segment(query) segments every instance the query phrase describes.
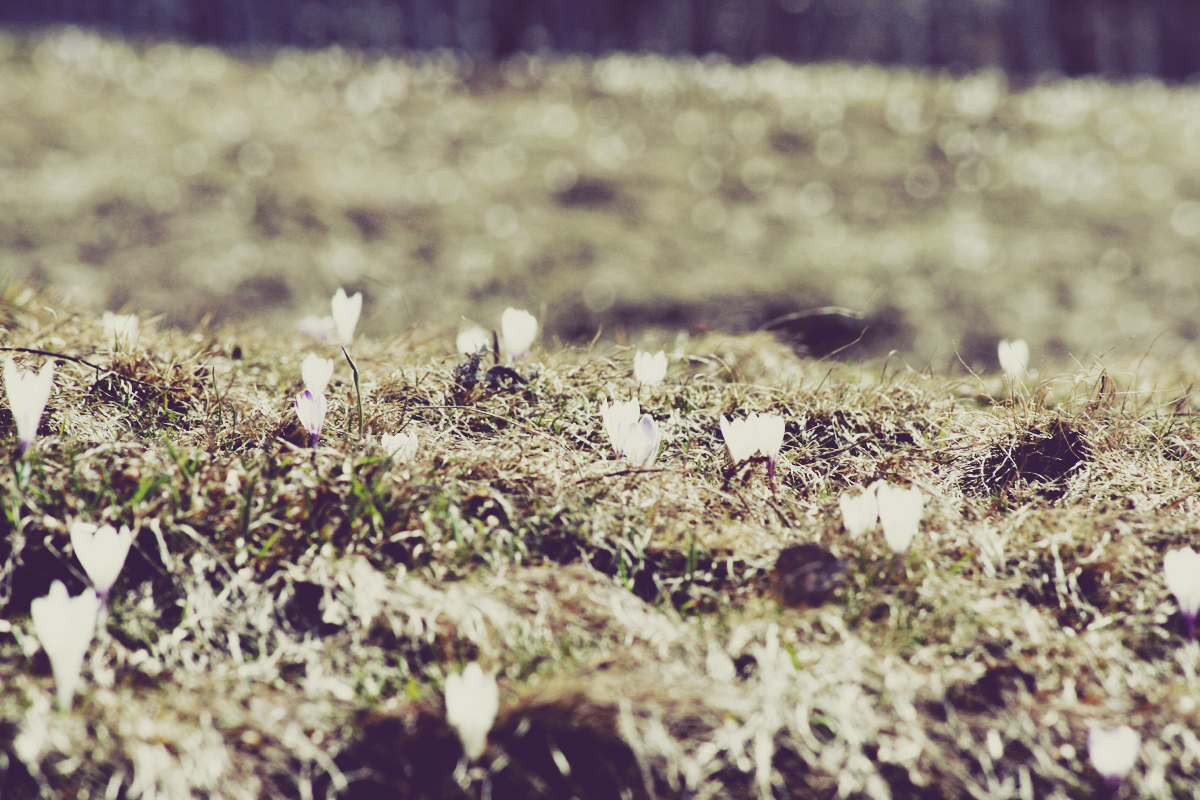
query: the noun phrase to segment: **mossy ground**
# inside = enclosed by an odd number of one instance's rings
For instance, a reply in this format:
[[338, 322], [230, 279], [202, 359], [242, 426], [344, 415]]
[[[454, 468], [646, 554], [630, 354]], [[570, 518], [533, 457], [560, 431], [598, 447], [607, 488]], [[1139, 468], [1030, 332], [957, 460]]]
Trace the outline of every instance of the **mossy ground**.
[[[1104, 792], [1085, 750], [1088, 728], [1131, 724], [1145, 743], [1125, 796], [1194, 798], [1200, 751], [1196, 669], [1200, 659], [1160, 575], [1164, 551], [1197, 542], [1197, 415], [1190, 389], [1200, 363], [1089, 364], [1010, 386], [994, 374], [961, 381], [911, 369], [898, 357], [855, 365], [802, 359], [767, 336], [679, 338], [665, 386], [636, 386], [629, 349], [539, 347], [518, 369], [530, 382], [466, 388], [450, 330], [414, 330], [384, 341], [361, 336], [350, 349], [361, 371], [366, 437], [360, 440], [349, 366], [339, 359], [322, 444], [311, 450], [292, 410], [305, 353], [338, 354], [297, 334], [245, 328], [143, 329], [136, 344], [110, 350], [98, 318], [12, 286], [0, 302], [5, 346], [60, 352], [93, 364], [58, 359], [54, 392], [31, 453], [22, 461], [8, 422], [3, 446], [11, 463], [0, 474], [0, 787], [5, 797], [581, 797], [1091, 797]], [[58, 578], [77, 594], [86, 584], [65, 532], [72, 519], [132, 525], [139, 532], [85, 666], [82, 688], [69, 713], [53, 709], [53, 678], [28, 621], [29, 603]], [[836, 498], [875, 479], [919, 487], [930, 497], [919, 535], [897, 564], [877, 528], [853, 542], [842, 528]], [[502, 706], [483, 759], [468, 769], [443, 715], [443, 680], [471, 659], [498, 673]], [[782, 549], [807, 542], [824, 546], [846, 566], [843, 583], [818, 607], [788, 607], [771, 589]], [[666, 432], [659, 461], [644, 471], [614, 460], [597, 414], [600, 401], [637, 396]], [[717, 419], [753, 411], [783, 414], [788, 424], [774, 493], [761, 462], [729, 469]], [[377, 445], [381, 433], [415, 432], [421, 447], [412, 463], [394, 463]]]

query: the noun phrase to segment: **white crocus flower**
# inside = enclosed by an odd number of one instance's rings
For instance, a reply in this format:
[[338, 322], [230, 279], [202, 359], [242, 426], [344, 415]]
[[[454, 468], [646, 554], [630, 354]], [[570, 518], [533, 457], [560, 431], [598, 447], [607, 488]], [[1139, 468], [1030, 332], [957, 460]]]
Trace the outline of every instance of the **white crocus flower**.
[[296, 413], [301, 423], [309, 433], [312, 439], [312, 447], [317, 446], [326, 415], [327, 407], [326, 399], [322, 393], [306, 389], [297, 396], [295, 403]]
[[623, 458], [642, 468], [651, 466], [655, 462], [662, 437], [661, 429], [649, 414], [639, 416], [640, 408], [636, 398], [627, 402], [613, 405], [601, 404], [600, 411], [605, 429], [617, 458]]
[[494, 673], [485, 674], [476, 662], [472, 662], [466, 666], [462, 674], [452, 674], [447, 677], [445, 689], [446, 715], [447, 722], [456, 729], [468, 760], [475, 761], [482, 755], [486, 747], [488, 734], [494, 722], [499, 706], [498, 688]]
[[922, 517], [925, 497], [918, 487], [903, 489], [884, 483], [877, 488], [878, 515], [883, 528], [885, 538], [891, 550], [898, 554], [906, 551], [915, 535]]
[[661, 384], [664, 380], [668, 364], [668, 359], [662, 349], [654, 355], [638, 350], [634, 358], [634, 375], [638, 383], [653, 386]]
[[1114, 792], [1132, 769], [1138, 757], [1141, 741], [1140, 735], [1129, 726], [1123, 725], [1112, 729], [1106, 730], [1094, 728], [1090, 730], [1088, 740], [1089, 755], [1094, 768], [1102, 775], [1108, 787]]
[[1001, 367], [1007, 378], [1011, 381], [1022, 379], [1027, 373], [1027, 368], [1029, 360], [1029, 349], [1027, 343], [1023, 340], [1019, 339], [1014, 341], [1002, 340], [998, 346], [998, 356]]
[[395, 460], [405, 462], [411, 461], [416, 454], [419, 444], [416, 434], [396, 433], [398, 434], [385, 434], [381, 436], [380, 442], [381, 446], [388, 455]]
[[97, 594], [104, 601], [121, 570], [135, 536], [128, 526], [122, 526], [119, 533], [112, 525], [99, 526], [84, 522], [75, 522], [70, 527], [70, 537], [75, 554], [87, 573]]
[[865, 532], [874, 526], [878, 519], [878, 507], [876, 495], [873, 489], [868, 488], [858, 495], [853, 497], [849, 492], [844, 492], [839, 498], [839, 505], [842, 513], [844, 526], [849, 533], [852, 539], [857, 539]]
[[79, 680], [84, 657], [94, 635], [100, 600], [90, 587], [74, 598], [69, 597], [67, 590], [60, 581], [53, 581], [47, 596], [33, 599], [31, 603], [31, 615], [35, 633], [49, 657], [54, 675], [59, 707], [65, 710], [70, 708]]
[[126, 349], [130, 348], [136, 343], [139, 333], [139, 320], [135, 314], [121, 315], [106, 311], [102, 315], [102, 322], [107, 340], [110, 348], [115, 349], [119, 346]]
[[649, 414], [645, 414], [635, 423], [626, 427], [623, 435], [624, 457], [635, 465], [644, 468], [652, 466], [657, 456], [662, 437], [661, 431], [657, 424]]
[[320, 342], [326, 344], [332, 341], [337, 332], [333, 316], [320, 317], [313, 315], [308, 315], [300, 320], [297, 324], [298, 329]]
[[355, 329], [361, 313], [363, 299], [360, 291], [353, 296], [348, 298], [343, 288], [339, 288], [333, 297], [331, 303], [332, 315], [337, 335], [343, 345], [349, 345], [353, 339]]
[[601, 404], [600, 411], [604, 427], [614, 451], [617, 457], [625, 457], [625, 451], [624, 438], [629, 429], [639, 422], [640, 406], [635, 398], [625, 403]]
[[323, 393], [331, 378], [334, 370], [334, 360], [323, 358], [315, 354], [309, 353], [302, 363], [302, 377], [306, 388], [316, 393]]
[[507, 356], [510, 362], [524, 358], [528, 353], [536, 334], [538, 326], [537, 320], [533, 315], [526, 311], [508, 307], [501, 316], [501, 346], [503, 351]]
[[39, 372], [23, 373], [16, 365], [11, 356], [6, 362], [4, 368], [5, 388], [17, 431], [22, 453], [26, 452], [35, 439], [38, 425], [51, 392], [54, 370], [54, 361], [48, 361]]
[[1165, 555], [1163, 563], [1164, 577], [1168, 588], [1175, 596], [1181, 613], [1185, 619], [1189, 639], [1194, 639], [1197, 614], [1200, 610], [1200, 555], [1190, 547], [1168, 551]]
[[456, 340], [456, 346], [459, 353], [464, 354], [472, 354], [490, 349], [492, 338], [490, 333], [482, 327], [475, 326], [459, 333]]

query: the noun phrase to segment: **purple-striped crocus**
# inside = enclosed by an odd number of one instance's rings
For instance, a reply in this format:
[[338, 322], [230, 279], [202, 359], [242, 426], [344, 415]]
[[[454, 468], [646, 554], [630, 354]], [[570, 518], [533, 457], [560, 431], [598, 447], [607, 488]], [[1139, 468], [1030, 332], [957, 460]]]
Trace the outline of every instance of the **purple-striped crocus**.
[[295, 403], [296, 413], [301, 423], [310, 434], [313, 448], [317, 446], [326, 415], [327, 407], [326, 399], [322, 393], [306, 389], [297, 396]]

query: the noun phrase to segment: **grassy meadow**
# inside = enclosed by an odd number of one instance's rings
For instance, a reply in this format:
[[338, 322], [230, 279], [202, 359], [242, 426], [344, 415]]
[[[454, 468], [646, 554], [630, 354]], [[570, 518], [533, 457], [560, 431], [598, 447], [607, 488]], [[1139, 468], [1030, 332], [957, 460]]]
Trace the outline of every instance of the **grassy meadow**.
[[417, 325], [491, 324], [509, 304], [537, 312], [554, 342], [628, 341], [650, 330], [665, 346], [677, 330], [746, 332], [781, 314], [832, 304], [862, 314], [873, 324], [867, 355], [899, 349], [922, 367], [988, 369], [1000, 339], [1024, 338], [1035, 355], [1063, 363], [1111, 352], [1130, 358], [1152, 348], [1167, 360], [1200, 336], [1200, 92], [1191, 86], [1064, 79], [1015, 86], [999, 72], [951, 77], [844, 64], [798, 66], [771, 59], [748, 65], [621, 55], [602, 59], [527, 57], [492, 65], [441, 53], [395, 57], [343, 50], [230, 52], [166, 43], [134, 43], [68, 30], [0, 40], [0, 273], [62, 291], [82, 307], [158, 315], [187, 330], [205, 321], [262, 321], [282, 328], [323, 307], [338, 286], [365, 293], [365, 331], [387, 337]]
[[[804, 359], [766, 335], [680, 337], [663, 386], [638, 386], [628, 347], [536, 348], [512, 373], [452, 351], [453, 329], [355, 340], [366, 435], [359, 437], [355, 390], [345, 359], [335, 369], [325, 432], [314, 450], [293, 409], [305, 354], [338, 355], [297, 332], [182, 331], [143, 323], [137, 342], [108, 345], [100, 319], [11, 286], [0, 304], [6, 347], [59, 352], [54, 391], [31, 451], [22, 459], [5, 407], [7, 466], [0, 475], [5, 534], [0, 551], [0, 784], [5, 797], [907, 797], [1084, 798], [1106, 794], [1087, 754], [1088, 730], [1130, 724], [1144, 741], [1122, 796], [1194, 798], [1199, 751], [1196, 666], [1200, 656], [1161, 577], [1164, 551], [1196, 542], [1196, 411], [1189, 387], [1200, 364], [1152, 361], [1029, 377], [1014, 387], [996, 374], [955, 380], [910, 368], [898, 357], [857, 365]], [[85, 663], [80, 691], [69, 713], [54, 709], [54, 681], [27, 614], [55, 578], [76, 595], [87, 585], [66, 530], [76, 520], [130, 525], [138, 534]], [[893, 559], [878, 526], [853, 540], [843, 528], [838, 496], [877, 480], [920, 488], [929, 497], [918, 535], [901, 559]], [[468, 766], [442, 706], [445, 677], [472, 660], [497, 673], [502, 703], [483, 758]], [[636, 398], [665, 431], [660, 456], [647, 470], [614, 459], [597, 411], [601, 401]], [[755, 412], [781, 414], [787, 421], [774, 492], [760, 458], [731, 467], [717, 422]], [[831, 591], [806, 591], [791, 578], [806, 572], [785, 550], [818, 544], [818, 562], [841, 571]], [[384, 454], [378, 437], [398, 430], [418, 436], [418, 454], [403, 463]]]
[[[933, 76], [867, 67], [672, 61], [655, 57], [531, 58], [478, 66], [445, 53], [394, 59], [339, 50], [235, 54], [169, 44], [142, 46], [72, 31], [0, 40], [0, 353], [31, 369], [57, 353], [54, 388], [35, 443], [22, 458], [7, 403], [0, 411], [0, 796], [62, 798], [1080, 798], [1109, 796], [1087, 753], [1089, 729], [1130, 725], [1143, 747], [1120, 797], [1200, 797], [1200, 654], [1162, 577], [1163, 554], [1198, 542], [1197, 270], [1200, 257], [1200, 95], [1194, 87], [1061, 80], [1016, 88], [1001, 75]], [[88, 584], [67, 532], [74, 521], [131, 526], [137, 535], [88, 655], [72, 709], [57, 711], [50, 663], [33, 632], [29, 605], [59, 579], [77, 596]], [[776, 314], [830, 303], [863, 314], [877, 334], [851, 361], [813, 359], [756, 328]], [[881, 480], [928, 495], [919, 534], [897, 559], [877, 526], [855, 539], [843, 527], [838, 498]], [[501, 706], [482, 759], [469, 765], [445, 716], [445, 679], [472, 661], [497, 674]], [[455, 334], [470, 321], [493, 327], [506, 305], [529, 308], [543, 324], [532, 354], [509, 371], [455, 352]], [[364, 322], [349, 351], [359, 369], [363, 424], [348, 362], [295, 327], [342, 286], [365, 293]], [[598, 407], [636, 397], [664, 432], [658, 461], [643, 470], [613, 457]], [[787, 425], [774, 488], [762, 460], [730, 465], [718, 420], [758, 412], [783, 415]], [[325, 431], [314, 449], [294, 410], [307, 354], [336, 359]], [[1032, 345], [1031, 374], [1013, 384], [996, 370], [996, 341], [1020, 336]], [[666, 383], [641, 387], [631, 373], [637, 343], [669, 355]], [[110, 345], [98, 312], [105, 308], [141, 314], [137, 341]], [[402, 430], [420, 439], [413, 459], [388, 457], [379, 437]]]

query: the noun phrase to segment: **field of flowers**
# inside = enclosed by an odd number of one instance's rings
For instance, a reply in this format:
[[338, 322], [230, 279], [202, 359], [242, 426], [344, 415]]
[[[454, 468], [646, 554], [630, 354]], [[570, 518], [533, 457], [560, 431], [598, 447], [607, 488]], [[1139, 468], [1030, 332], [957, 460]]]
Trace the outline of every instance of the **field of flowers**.
[[[1196, 553], [1200, 524], [1196, 328], [1200, 258], [1200, 95], [1193, 87], [1065, 81], [1011, 88], [1000, 74], [941, 77], [863, 67], [673, 61], [654, 57], [528, 58], [482, 66], [445, 53], [398, 59], [333, 50], [234, 54], [170, 44], [141, 46], [71, 31], [0, 41], [0, 356], [5, 360], [0, 442], [0, 797], [785, 798], [1196, 798], [1200, 764]], [[757, 328], [776, 315], [830, 304], [861, 314], [871, 325], [852, 362], [819, 360]]]
[[1151, 350], [1166, 359], [1197, 338], [1200, 303], [1200, 92], [1189, 86], [1071, 79], [1014, 87], [999, 73], [944, 77], [842, 64], [801, 66], [768, 60], [748, 66], [623, 55], [602, 59], [522, 57], [502, 64], [476, 64], [445, 52], [397, 58], [340, 50], [233, 53], [168, 43], [139, 45], [76, 30], [0, 41], [0, 272], [63, 292], [85, 307], [157, 315], [188, 329], [205, 320], [266, 319], [279, 326], [318, 310], [339, 285], [364, 294], [364, 330], [391, 336], [411, 326], [483, 323], [511, 304], [537, 312], [552, 339], [586, 345], [600, 329], [609, 341], [655, 329], [664, 347], [678, 329], [747, 332], [779, 314], [831, 304], [861, 313], [873, 323], [869, 355], [898, 348], [919, 365], [995, 368], [996, 342], [1019, 337], [1059, 364], [1113, 351], [1122, 358]]
[[0, 474], [0, 790], [4, 797], [898, 797], [1084, 798], [1104, 795], [1194, 798], [1200, 753], [1197, 669], [1197, 409], [1190, 387], [1200, 363], [1146, 360], [1069, 374], [1033, 374], [1007, 346], [1008, 372], [956, 381], [909, 369], [897, 358], [856, 366], [802, 359], [766, 335], [681, 337], [671, 352], [544, 347], [536, 316], [509, 309], [491, 334], [455, 337], [452, 330], [377, 339], [355, 331], [361, 298], [339, 291], [326, 314], [288, 332], [160, 329], [140, 318], [79, 312], [14, 285], [0, 298], [7, 402], [0, 417], [9, 464]]

